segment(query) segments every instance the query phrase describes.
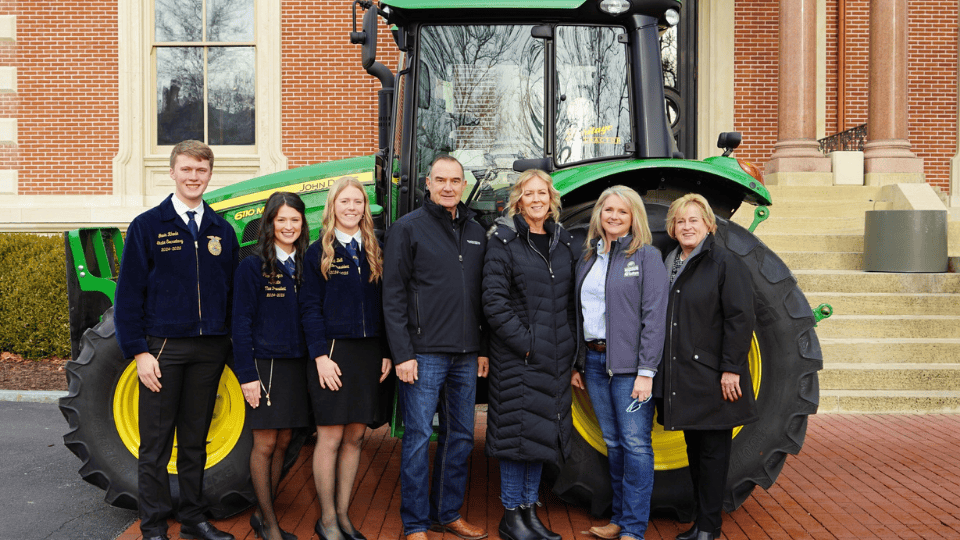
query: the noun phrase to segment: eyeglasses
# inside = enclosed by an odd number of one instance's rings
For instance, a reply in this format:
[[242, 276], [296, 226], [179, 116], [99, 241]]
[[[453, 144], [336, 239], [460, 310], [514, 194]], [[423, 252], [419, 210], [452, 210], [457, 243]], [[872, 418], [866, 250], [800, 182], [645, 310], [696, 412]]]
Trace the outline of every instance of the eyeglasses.
[[642, 401], [637, 400], [639, 399], [634, 399], [631, 403], [625, 410], [629, 413], [639, 411], [643, 404], [644, 404], [651, 400], [652, 394], [647, 396], [647, 398]]

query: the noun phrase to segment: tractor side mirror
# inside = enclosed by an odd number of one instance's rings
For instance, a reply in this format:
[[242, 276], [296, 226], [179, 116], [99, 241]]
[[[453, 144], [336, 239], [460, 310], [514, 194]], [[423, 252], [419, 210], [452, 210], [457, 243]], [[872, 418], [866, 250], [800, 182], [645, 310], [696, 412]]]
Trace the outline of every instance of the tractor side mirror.
[[722, 132], [719, 136], [717, 144], [717, 147], [724, 150], [723, 156], [726, 157], [730, 155], [742, 142], [742, 136], [740, 132]]

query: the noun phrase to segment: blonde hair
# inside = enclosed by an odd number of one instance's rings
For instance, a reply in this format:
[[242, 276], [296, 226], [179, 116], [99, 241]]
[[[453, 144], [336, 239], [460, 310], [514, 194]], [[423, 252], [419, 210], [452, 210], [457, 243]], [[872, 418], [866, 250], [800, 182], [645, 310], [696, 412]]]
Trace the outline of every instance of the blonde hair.
[[552, 218], [556, 221], [559, 220], [559, 216], [561, 207], [561, 199], [560, 192], [554, 187], [552, 178], [547, 172], [537, 169], [529, 169], [521, 174], [510, 193], [508, 201], [508, 213], [510, 217], [522, 212], [520, 204], [526, 184], [534, 179], [542, 179], [547, 185], [550, 198], [549, 211], [546, 218]]
[[677, 214], [682, 212], [689, 205], [693, 205], [698, 206], [709, 233], [716, 232], [716, 220], [715, 215], [706, 199], [701, 195], [694, 193], [688, 193], [672, 202], [667, 212], [665, 223], [667, 234], [672, 239], [676, 239], [675, 232]]
[[630, 232], [632, 236], [631, 241], [625, 252], [629, 257], [644, 245], [652, 244], [652, 236], [644, 204], [638, 193], [629, 187], [621, 185], [615, 185], [604, 190], [598, 198], [591, 215], [589, 228], [585, 245], [585, 261], [594, 255], [593, 242], [604, 236], [601, 221], [601, 215], [606, 199], [611, 196], [617, 196], [628, 206], [631, 216]]
[[364, 202], [364, 212], [359, 224], [363, 246], [370, 269], [370, 282], [378, 281], [382, 277], [383, 265], [380, 247], [375, 234], [368, 195], [356, 177], [346, 176], [337, 180], [329, 190], [322, 218], [322, 225], [323, 233], [321, 238], [322, 252], [320, 264], [320, 270], [325, 279], [328, 279], [328, 272], [333, 259], [334, 251], [336, 216], [336, 201], [342, 191], [349, 187], [355, 187], [361, 192]]

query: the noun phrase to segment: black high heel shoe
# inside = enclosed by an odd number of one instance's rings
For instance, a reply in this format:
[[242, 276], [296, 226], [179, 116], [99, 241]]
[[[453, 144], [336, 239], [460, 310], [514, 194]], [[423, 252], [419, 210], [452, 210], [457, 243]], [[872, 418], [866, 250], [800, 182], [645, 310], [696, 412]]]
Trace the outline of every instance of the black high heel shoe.
[[[319, 518], [315, 525], [315, 531], [317, 535], [320, 540], [331, 540], [324, 532], [324, 528], [321, 520]], [[345, 532], [344, 534], [337, 523], [335, 530], [339, 531], [343, 535], [345, 536]]]
[[342, 526], [340, 526], [340, 530], [345, 539], [350, 540], [366, 540], [366, 538], [359, 530], [354, 527], [354, 533], [349, 533], [344, 530]]
[[[256, 538], [265, 538], [264, 525], [261, 519], [254, 512], [250, 518], [250, 525]], [[298, 536], [280, 529], [280, 533], [282, 540], [298, 540]]]

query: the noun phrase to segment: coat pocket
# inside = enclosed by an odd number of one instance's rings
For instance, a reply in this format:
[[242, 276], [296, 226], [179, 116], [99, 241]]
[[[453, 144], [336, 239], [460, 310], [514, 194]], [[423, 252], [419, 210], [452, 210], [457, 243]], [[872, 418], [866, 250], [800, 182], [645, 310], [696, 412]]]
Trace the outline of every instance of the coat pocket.
[[701, 365], [709, 368], [715, 371], [719, 371], [719, 357], [718, 357], [711, 353], [703, 350], [699, 348], [695, 348], [692, 356], [692, 360]]

